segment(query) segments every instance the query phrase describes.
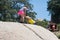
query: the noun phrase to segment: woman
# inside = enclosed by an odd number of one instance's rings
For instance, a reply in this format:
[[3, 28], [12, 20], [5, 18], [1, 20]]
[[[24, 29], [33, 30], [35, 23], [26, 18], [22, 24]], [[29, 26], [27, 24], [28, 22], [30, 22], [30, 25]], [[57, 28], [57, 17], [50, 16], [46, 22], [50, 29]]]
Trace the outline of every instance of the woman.
[[25, 7], [21, 8], [18, 12], [18, 14], [20, 18], [20, 22], [23, 23], [24, 21], [24, 17], [25, 19], [27, 7]]

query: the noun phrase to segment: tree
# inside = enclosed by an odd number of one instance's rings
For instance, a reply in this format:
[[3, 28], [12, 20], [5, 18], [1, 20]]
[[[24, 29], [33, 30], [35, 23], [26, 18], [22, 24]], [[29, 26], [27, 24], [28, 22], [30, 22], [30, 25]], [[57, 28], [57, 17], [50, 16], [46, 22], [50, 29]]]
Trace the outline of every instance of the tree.
[[38, 14], [37, 13], [33, 11], [29, 10], [31, 11], [27, 11], [27, 15], [31, 17], [31, 18], [35, 20], [36, 16], [34, 16]]
[[[0, 20], [5, 21], [18, 21], [14, 19], [17, 19], [15, 18], [16, 16], [15, 15], [17, 12], [22, 6], [21, 5], [27, 6], [29, 9], [29, 10], [33, 10], [33, 6], [30, 2], [29, 4], [29, 0], [0, 0], [0, 12], [1, 16], [0, 14]], [[34, 14], [34, 16], [33, 19], [35, 16]], [[35, 12], [34, 11], [34, 13], [35, 13]]]
[[43, 21], [36, 20], [36, 25], [42, 26], [46, 28], [47, 24], [48, 26], [48, 22], [45, 18]]
[[60, 23], [59, 19], [60, 21], [60, 0], [51, 0], [49, 1], [48, 2], [48, 9], [47, 7], [48, 10], [51, 14], [51, 21], [56, 23]]

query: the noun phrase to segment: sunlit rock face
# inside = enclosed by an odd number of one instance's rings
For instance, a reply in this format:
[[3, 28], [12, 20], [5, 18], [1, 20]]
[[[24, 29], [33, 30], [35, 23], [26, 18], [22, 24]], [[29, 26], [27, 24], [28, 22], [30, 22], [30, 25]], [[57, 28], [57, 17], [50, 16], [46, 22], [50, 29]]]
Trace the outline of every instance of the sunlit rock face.
[[51, 32], [44, 28], [40, 26], [28, 24], [24, 24], [15, 22], [0, 22], [0, 40], [58, 40], [58, 38]]

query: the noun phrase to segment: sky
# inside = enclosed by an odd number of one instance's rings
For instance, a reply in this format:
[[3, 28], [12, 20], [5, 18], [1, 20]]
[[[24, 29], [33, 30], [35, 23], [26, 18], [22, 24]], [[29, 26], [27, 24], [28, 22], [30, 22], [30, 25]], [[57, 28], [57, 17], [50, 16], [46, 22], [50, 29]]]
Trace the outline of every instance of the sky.
[[47, 11], [47, 1], [49, 0], [30, 0], [30, 2], [34, 7], [33, 6], [33, 11], [35, 11], [37, 13], [36, 18], [37, 19], [41, 18], [39, 19], [45, 19], [49, 21], [50, 21], [51, 18], [49, 14], [49, 11]]

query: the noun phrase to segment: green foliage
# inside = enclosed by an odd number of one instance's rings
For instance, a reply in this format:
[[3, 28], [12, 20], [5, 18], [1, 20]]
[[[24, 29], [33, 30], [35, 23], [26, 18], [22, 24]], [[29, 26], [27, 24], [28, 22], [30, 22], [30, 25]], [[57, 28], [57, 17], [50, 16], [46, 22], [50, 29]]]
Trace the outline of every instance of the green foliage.
[[51, 21], [56, 23], [60, 23], [60, 0], [51, 0], [49, 1], [48, 2], [48, 8], [47, 8], [51, 15]]
[[57, 24], [58, 29], [60, 30], [60, 24]]
[[33, 19], [35, 20], [37, 13], [35, 12], [27, 12], [27, 16], [28, 15]]
[[[33, 6], [30, 2], [29, 4], [29, 0], [0, 0], [0, 12], [1, 16], [0, 14], [0, 20], [5, 21], [17, 21], [16, 18], [17, 12], [21, 7], [22, 4], [25, 6], [26, 6], [31, 10], [33, 10]], [[32, 17], [34, 20], [35, 16], [35, 12], [34, 12], [30, 14], [34, 14], [33, 15], [33, 17]], [[21, 4], [21, 5], [16, 5], [17, 3]], [[32, 16], [32, 15], [29, 14], [27, 15], [31, 16]], [[16, 14], [16, 15], [15, 16], [15, 14]]]
[[48, 26], [48, 21], [44, 20], [42, 21], [36, 20], [36, 25], [38, 25], [42, 26], [46, 28], [47, 24]]
[[58, 35], [57, 36], [60, 40], [60, 35]]

